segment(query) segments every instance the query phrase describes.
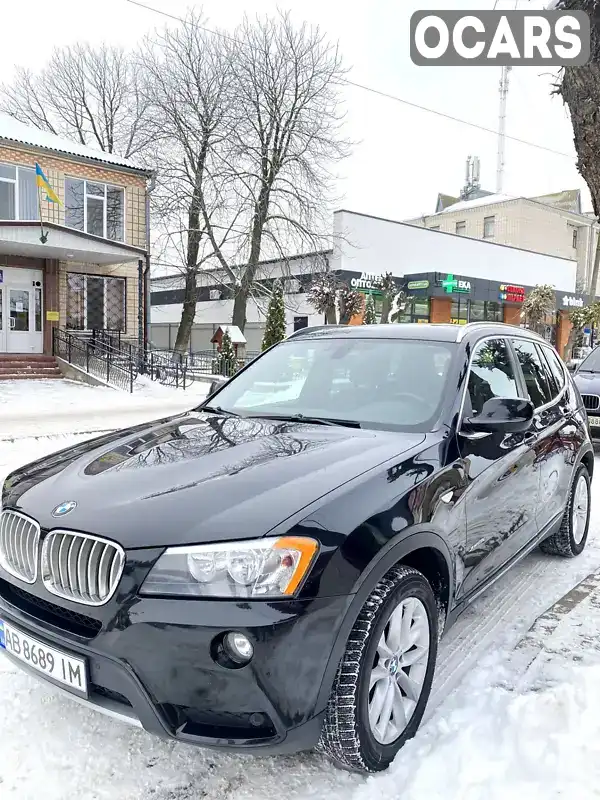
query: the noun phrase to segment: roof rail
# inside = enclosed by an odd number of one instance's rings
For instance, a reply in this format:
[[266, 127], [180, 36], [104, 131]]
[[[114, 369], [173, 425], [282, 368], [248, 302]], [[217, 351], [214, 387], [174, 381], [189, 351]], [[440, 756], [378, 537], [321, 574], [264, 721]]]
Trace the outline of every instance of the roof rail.
[[304, 334], [308, 332], [313, 332], [325, 329], [329, 330], [335, 328], [344, 328], [348, 327], [344, 325], [331, 324], [325, 325], [305, 327], [293, 332], [285, 338], [290, 339], [296, 336]]
[[490, 321], [481, 321], [479, 322], [472, 322], [461, 326], [457, 337], [457, 341], [461, 341], [467, 333], [474, 329], [489, 328], [499, 328], [512, 329], [515, 335], [519, 332], [538, 339], [542, 341], [546, 341], [541, 335], [529, 329], [520, 328], [510, 324]]

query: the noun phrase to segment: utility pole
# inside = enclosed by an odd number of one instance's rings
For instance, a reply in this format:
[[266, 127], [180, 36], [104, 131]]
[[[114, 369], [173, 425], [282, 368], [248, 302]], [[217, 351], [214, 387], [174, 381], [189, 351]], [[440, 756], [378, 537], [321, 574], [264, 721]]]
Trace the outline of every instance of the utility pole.
[[509, 73], [512, 68], [505, 65], [502, 69], [499, 89], [500, 93], [500, 103], [498, 133], [497, 168], [496, 193], [501, 194], [503, 190], [503, 186], [505, 158], [506, 120], [507, 99], [509, 84]]

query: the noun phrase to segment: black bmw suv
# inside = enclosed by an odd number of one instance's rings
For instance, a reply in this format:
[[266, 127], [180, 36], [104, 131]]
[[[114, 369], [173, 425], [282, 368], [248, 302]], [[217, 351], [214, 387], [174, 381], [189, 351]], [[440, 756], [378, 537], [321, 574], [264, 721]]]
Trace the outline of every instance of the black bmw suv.
[[539, 336], [510, 326], [482, 323], [470, 325], [383, 325], [305, 329], [265, 352], [190, 412], [96, 438], [16, 470], [3, 486], [0, 522], [0, 644], [9, 659], [81, 701], [163, 737], [187, 743], [261, 753], [290, 752], [318, 747], [340, 764], [362, 772], [384, 770], [420, 723], [432, 685], [439, 637], [474, 598], [534, 547], [565, 558], [581, 554], [588, 534], [593, 453], [580, 397], [556, 352]]

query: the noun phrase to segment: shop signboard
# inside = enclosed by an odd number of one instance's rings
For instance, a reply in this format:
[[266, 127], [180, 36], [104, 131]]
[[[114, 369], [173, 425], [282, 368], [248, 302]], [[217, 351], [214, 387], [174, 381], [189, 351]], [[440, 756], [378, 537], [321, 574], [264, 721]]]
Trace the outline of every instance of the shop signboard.
[[411, 291], [415, 290], [428, 289], [430, 284], [428, 280], [416, 280], [414, 281], [409, 281], [407, 284], [407, 290]]
[[455, 278], [453, 274], [448, 274], [445, 279], [438, 282], [447, 294], [458, 293], [471, 293], [471, 282], [468, 280], [459, 279]]
[[561, 298], [561, 304], [563, 308], [580, 308], [584, 307], [584, 301], [582, 297], [570, 296], [571, 295], [566, 295]]
[[520, 303], [524, 302], [526, 293], [524, 287], [520, 286], [502, 284], [499, 288], [499, 300], [504, 302], [515, 303]]
[[380, 274], [363, 272], [357, 279], [357, 277], [351, 278], [350, 284], [353, 289], [358, 291], [377, 292], [381, 292], [383, 286], [384, 276]]

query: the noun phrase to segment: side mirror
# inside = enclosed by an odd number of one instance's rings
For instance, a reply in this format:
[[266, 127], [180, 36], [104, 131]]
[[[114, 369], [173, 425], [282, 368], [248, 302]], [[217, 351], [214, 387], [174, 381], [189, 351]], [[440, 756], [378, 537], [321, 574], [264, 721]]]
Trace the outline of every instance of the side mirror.
[[526, 431], [531, 427], [534, 415], [534, 407], [530, 400], [510, 398], [492, 398], [485, 402], [479, 415], [468, 418], [465, 422], [470, 431], [486, 433], [517, 433]]

